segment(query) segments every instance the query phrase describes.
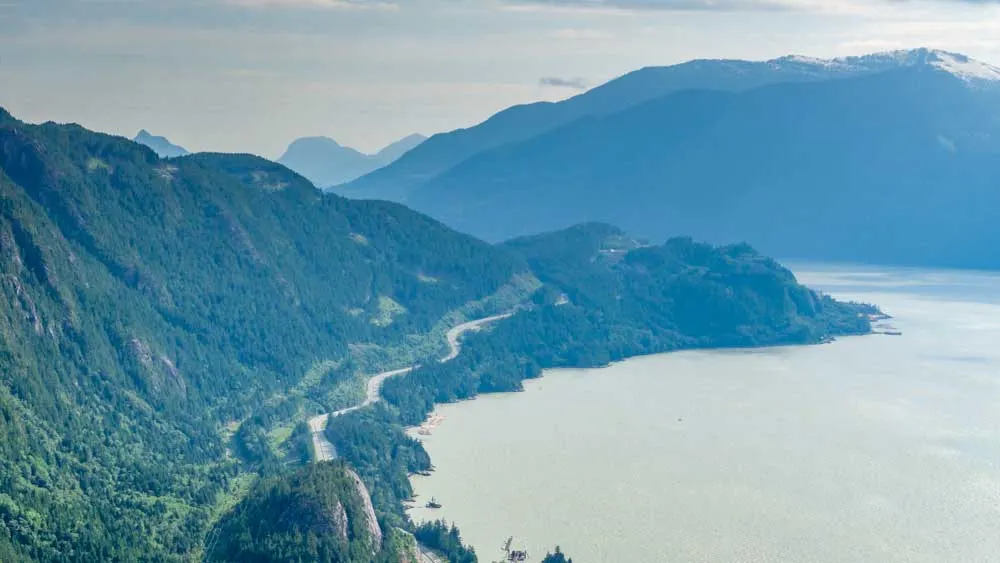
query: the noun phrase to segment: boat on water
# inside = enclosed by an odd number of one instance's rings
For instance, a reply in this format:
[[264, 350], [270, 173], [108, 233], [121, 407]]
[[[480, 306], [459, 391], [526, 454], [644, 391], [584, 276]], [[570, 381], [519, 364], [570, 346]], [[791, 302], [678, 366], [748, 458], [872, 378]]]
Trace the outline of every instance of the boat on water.
[[503, 559], [495, 563], [523, 563], [528, 561], [528, 554], [526, 550], [512, 549], [513, 537], [509, 537], [501, 548], [501, 550], [504, 554]]
[[432, 497], [432, 499], [425, 504], [426, 508], [435, 509], [439, 509], [442, 505], [435, 500], [437, 499]]

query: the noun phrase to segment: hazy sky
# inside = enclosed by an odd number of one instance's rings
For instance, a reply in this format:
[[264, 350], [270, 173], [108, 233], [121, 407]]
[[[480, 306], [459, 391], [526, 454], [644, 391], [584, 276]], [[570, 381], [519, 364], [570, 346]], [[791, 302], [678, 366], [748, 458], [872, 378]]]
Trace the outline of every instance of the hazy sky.
[[983, 0], [910, 1], [906, 0], [0, 0], [0, 104], [25, 121], [75, 121], [91, 128], [132, 136], [141, 127], [166, 136], [190, 149], [251, 152], [275, 158], [293, 137], [321, 134], [369, 151], [412, 132], [433, 133], [470, 125], [513, 103], [560, 99], [634, 69], [703, 57], [768, 58], [790, 53], [830, 56], [921, 46], [946, 48], [1000, 65], [1000, 3]]

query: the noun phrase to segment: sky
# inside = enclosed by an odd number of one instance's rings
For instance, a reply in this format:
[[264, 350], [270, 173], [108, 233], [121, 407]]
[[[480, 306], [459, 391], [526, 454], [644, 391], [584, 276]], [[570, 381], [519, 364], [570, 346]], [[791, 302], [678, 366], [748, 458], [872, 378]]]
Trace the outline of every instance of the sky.
[[320, 134], [369, 153], [412, 132], [431, 134], [474, 125], [509, 105], [568, 97], [640, 67], [674, 64], [695, 58], [767, 59], [788, 54], [828, 57], [914, 47], [942, 48], [1000, 65], [1000, 0], [187, 0], [0, 0], [0, 105], [24, 121], [76, 122], [93, 129], [132, 137], [142, 127], [195, 151], [248, 152], [275, 159], [295, 137]]

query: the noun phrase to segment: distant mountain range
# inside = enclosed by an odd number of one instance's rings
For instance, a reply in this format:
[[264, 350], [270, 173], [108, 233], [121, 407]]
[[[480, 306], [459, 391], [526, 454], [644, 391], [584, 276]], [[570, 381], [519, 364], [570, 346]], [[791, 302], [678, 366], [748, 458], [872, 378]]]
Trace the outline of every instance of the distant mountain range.
[[133, 139], [133, 141], [144, 145], [152, 149], [162, 158], [172, 158], [184, 156], [192, 154], [184, 148], [172, 143], [165, 137], [153, 135], [143, 128]]
[[462, 231], [495, 241], [594, 220], [610, 222], [655, 240], [683, 233], [711, 241], [746, 240], [769, 254], [797, 258], [972, 267], [1000, 267], [1000, 255], [993, 250], [1000, 239], [1000, 225], [992, 218], [1000, 200], [1000, 70], [958, 54], [922, 49], [830, 60], [787, 57], [764, 62], [702, 61], [637, 71], [565, 102], [513, 107], [475, 127], [436, 136], [392, 164], [341, 188], [347, 196], [399, 200]]
[[[306, 178], [319, 188], [327, 188], [348, 182], [394, 162], [402, 156], [425, 141], [427, 137], [417, 134], [412, 134], [391, 144], [374, 154], [366, 154], [349, 147], [343, 146], [328, 137], [305, 137], [293, 141], [278, 162]], [[153, 135], [143, 128], [132, 140], [153, 149], [161, 158], [175, 158], [192, 154], [183, 147], [173, 144], [167, 137]]]
[[348, 182], [390, 164], [426, 140], [423, 135], [413, 134], [393, 143], [374, 154], [365, 154], [352, 148], [343, 146], [328, 137], [306, 137], [293, 141], [278, 162], [307, 178], [315, 185], [322, 188], [327, 188]]

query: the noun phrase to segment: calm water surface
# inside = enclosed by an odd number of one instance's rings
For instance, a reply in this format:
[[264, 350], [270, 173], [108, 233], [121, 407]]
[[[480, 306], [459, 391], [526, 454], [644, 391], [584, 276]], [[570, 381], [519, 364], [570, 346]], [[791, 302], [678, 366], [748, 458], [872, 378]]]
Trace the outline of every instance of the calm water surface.
[[840, 297], [876, 302], [896, 318], [892, 322], [904, 335], [844, 338], [831, 345], [746, 351], [688, 352], [633, 359], [604, 369], [549, 371], [543, 379], [525, 383], [525, 393], [485, 396], [470, 402], [438, 408], [447, 419], [429, 436], [421, 436], [438, 469], [432, 476], [413, 478], [420, 505], [433, 495], [445, 506], [441, 510], [413, 509], [415, 520], [442, 517], [456, 522], [484, 561], [492, 561], [507, 534], [520, 539], [536, 561], [557, 542], [578, 562], [861, 562], [994, 563], [1000, 561], [1000, 277], [984, 274], [929, 271], [879, 271], [802, 267], [800, 280]]

